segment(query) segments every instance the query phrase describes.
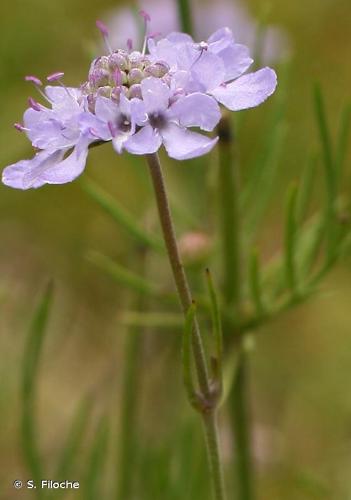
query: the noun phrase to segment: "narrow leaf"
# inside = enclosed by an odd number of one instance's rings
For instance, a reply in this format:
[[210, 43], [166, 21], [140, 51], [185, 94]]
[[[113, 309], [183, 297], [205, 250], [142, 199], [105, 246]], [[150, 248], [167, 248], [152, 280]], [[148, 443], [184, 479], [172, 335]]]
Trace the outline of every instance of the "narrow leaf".
[[110, 258], [96, 251], [90, 251], [87, 255], [87, 259], [92, 263], [105, 272], [115, 281], [120, 285], [142, 294], [152, 296], [159, 295], [160, 293], [153, 284], [149, 282], [145, 279], [123, 267]]
[[192, 349], [192, 336], [193, 332], [194, 322], [196, 311], [196, 306], [194, 302], [189, 308], [187, 312], [184, 326], [182, 348], [182, 362], [183, 380], [190, 404], [196, 408], [198, 401], [194, 384], [193, 380], [191, 363]]
[[347, 153], [348, 144], [348, 140], [350, 135], [351, 123], [351, 104], [349, 104], [343, 108], [338, 136], [336, 155], [336, 172], [337, 178], [340, 182], [342, 172], [346, 157]]
[[[54, 476], [57, 480], [62, 480], [68, 477], [74, 477], [75, 471], [75, 465], [78, 459], [78, 455], [84, 439], [85, 439], [85, 433], [90, 415], [92, 403], [90, 398], [85, 398], [80, 404], [76, 413], [74, 416], [65, 444], [60, 455]], [[64, 490], [57, 490], [55, 493], [55, 498], [63, 497], [64, 493]]]
[[110, 195], [91, 181], [83, 180], [81, 184], [85, 192], [96, 202], [119, 224], [126, 229], [135, 240], [141, 244], [151, 248], [156, 251], [161, 253], [165, 251], [162, 243], [158, 239], [141, 228], [133, 216], [131, 215]]
[[210, 300], [212, 323], [213, 327], [213, 331], [216, 344], [216, 355], [219, 366], [221, 366], [222, 359], [223, 343], [223, 335], [222, 328], [220, 311], [219, 307], [217, 294], [214, 286], [212, 276], [208, 268], [206, 271], [206, 277], [209, 295]]
[[312, 195], [314, 184], [316, 172], [317, 162], [317, 155], [310, 155], [307, 161], [303, 172], [301, 181], [297, 197], [296, 217], [298, 222], [302, 223], [306, 216], [308, 210]]
[[[24, 353], [22, 375], [22, 410], [21, 431], [22, 447], [25, 461], [34, 481], [38, 484], [45, 476], [38, 443], [39, 437], [35, 413], [36, 401], [36, 386], [40, 357], [46, 329], [53, 293], [53, 285], [50, 281], [41, 299], [33, 316], [29, 329]], [[37, 498], [42, 498], [43, 494], [41, 489], [37, 487], [36, 492]]]
[[177, 329], [182, 327], [184, 323], [183, 315], [175, 313], [141, 313], [138, 311], [127, 311], [122, 314], [120, 321], [122, 325], [130, 326], [150, 328], [171, 328], [169, 329], [177, 328]]
[[103, 416], [98, 423], [89, 458], [85, 478], [83, 485], [84, 489], [84, 499], [89, 500], [94, 500], [103, 497], [103, 485], [105, 484], [103, 471], [106, 459], [106, 455], [108, 442], [108, 422], [106, 416]]
[[293, 184], [288, 191], [286, 207], [285, 228], [284, 246], [285, 258], [285, 276], [287, 285], [290, 289], [292, 294], [296, 294], [298, 281], [296, 264], [297, 242], [296, 204], [297, 196], [297, 186]]
[[263, 304], [261, 279], [259, 261], [258, 252], [255, 248], [251, 253], [249, 264], [249, 287], [252, 301], [255, 307], [257, 316], [261, 316], [264, 312], [265, 309]]

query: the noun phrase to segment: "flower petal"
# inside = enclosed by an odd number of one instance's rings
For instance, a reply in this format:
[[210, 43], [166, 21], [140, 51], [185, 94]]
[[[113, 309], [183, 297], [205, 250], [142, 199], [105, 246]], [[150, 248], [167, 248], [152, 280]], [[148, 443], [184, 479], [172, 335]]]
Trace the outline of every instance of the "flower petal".
[[245, 45], [237, 44], [232, 44], [217, 53], [217, 56], [220, 57], [223, 62], [225, 69], [225, 74], [224, 81], [229, 81], [239, 77], [241, 75], [250, 67], [253, 61], [249, 54], [249, 49]]
[[217, 142], [218, 138], [212, 139], [201, 134], [190, 131], [175, 124], [170, 124], [160, 133], [162, 134], [163, 142], [169, 156], [178, 160], [185, 160], [203, 155], [209, 152]]
[[88, 146], [84, 140], [84, 142], [78, 142], [76, 146], [70, 154], [63, 160], [55, 164], [50, 168], [48, 168], [43, 172], [42, 177], [46, 183], [53, 184], [62, 184], [73, 181], [76, 178], [83, 172], [85, 167], [88, 153]]
[[169, 101], [170, 94], [170, 90], [168, 86], [159, 79], [154, 77], [149, 77], [141, 81], [141, 86], [143, 99], [147, 113], [156, 113], [163, 110], [167, 109]]
[[150, 154], [156, 152], [159, 148], [161, 146], [162, 140], [158, 132], [153, 129], [150, 125], [146, 125], [140, 129], [137, 133], [128, 138], [128, 140], [124, 142], [124, 146], [127, 151], [131, 153], [140, 155], [145, 154]]
[[212, 131], [219, 121], [221, 116], [220, 110], [218, 105], [214, 98], [201, 93], [195, 93], [179, 99], [171, 106], [170, 110], [172, 115], [176, 117], [181, 125], [185, 127], [190, 127], [197, 126], [206, 131]]
[[218, 87], [210, 92], [218, 101], [232, 111], [242, 110], [254, 107], [265, 101], [275, 90], [277, 83], [276, 73], [271, 69], [267, 67], [260, 70], [259, 71], [242, 76], [233, 82], [224, 86]]
[[22, 160], [5, 168], [2, 173], [2, 182], [6, 185], [15, 188], [24, 190], [31, 188], [37, 188], [45, 184], [46, 182], [41, 175], [43, 171], [62, 159], [65, 151], [57, 151], [53, 152], [45, 151], [41, 151], [34, 156], [31, 160]]
[[193, 78], [200, 87], [200, 90], [206, 91], [217, 87], [224, 81], [226, 72], [222, 60], [216, 55], [208, 51], [204, 51], [202, 52], [198, 51], [197, 59], [196, 59], [191, 68], [191, 74]]

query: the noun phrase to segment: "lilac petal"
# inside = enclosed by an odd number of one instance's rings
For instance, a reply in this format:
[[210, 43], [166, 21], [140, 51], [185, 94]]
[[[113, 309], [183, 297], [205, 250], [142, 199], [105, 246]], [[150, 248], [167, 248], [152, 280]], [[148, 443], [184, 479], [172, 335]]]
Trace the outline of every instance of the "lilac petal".
[[50, 153], [46, 151], [41, 151], [34, 156], [31, 160], [22, 160], [5, 168], [2, 173], [2, 181], [4, 184], [13, 188], [25, 190], [31, 188], [37, 188], [46, 183], [41, 177], [34, 177], [31, 183], [26, 181], [26, 177], [33, 171], [38, 171], [38, 168], [42, 165], [56, 161], [57, 156], [57, 152], [53, 153]]
[[140, 155], [145, 154], [150, 154], [156, 152], [162, 144], [162, 139], [157, 131], [156, 131], [149, 125], [147, 125], [135, 134], [129, 137], [127, 141], [123, 144], [126, 150], [131, 153]]
[[80, 96], [81, 98], [81, 92], [78, 88], [68, 87], [65, 88], [61, 86], [45, 86], [45, 92], [49, 99], [54, 105], [53, 107], [57, 106], [60, 107], [68, 106], [72, 105], [72, 103], [77, 101]]
[[225, 73], [224, 82], [229, 81], [234, 79], [238, 77], [244, 73], [251, 65], [253, 61], [249, 54], [249, 49], [245, 45], [237, 44], [232, 44], [217, 53], [217, 56], [220, 57], [224, 64], [225, 69]]
[[217, 29], [208, 39], [208, 43], [212, 45], [212, 49], [213, 49], [217, 46], [218, 47], [223, 46], [223, 44], [227, 45], [229, 43], [233, 43], [234, 41], [232, 31], [227, 27], [222, 27], [224, 28]]
[[188, 34], [180, 32], [173, 32], [168, 35], [167, 35], [166, 39], [173, 43], [194, 43], [192, 37]]
[[218, 87], [210, 92], [218, 101], [232, 111], [236, 111], [254, 107], [265, 101], [275, 90], [277, 83], [276, 73], [271, 69], [267, 67], [260, 70], [259, 71], [242, 76], [233, 82], [224, 86]]
[[107, 123], [110, 122], [115, 123], [116, 119], [120, 114], [119, 106], [110, 99], [102, 96], [98, 96], [96, 100], [95, 109], [95, 115], [102, 121]]
[[78, 143], [71, 153], [63, 160], [58, 163], [47, 169], [43, 172], [42, 177], [47, 183], [52, 184], [62, 184], [73, 181], [76, 178], [83, 172], [85, 167], [88, 153], [88, 147], [83, 147]]
[[201, 93], [196, 93], [183, 97], [182, 97], [171, 106], [171, 114], [177, 118], [180, 124], [185, 127], [190, 127], [197, 126], [206, 131], [212, 131], [219, 121], [221, 117], [220, 109], [214, 98]]
[[225, 75], [225, 69], [224, 65], [222, 61], [219, 57], [212, 53], [207, 51], [202, 52], [198, 51], [197, 59], [192, 66], [191, 71], [192, 76], [195, 81], [200, 85], [200, 90], [206, 91], [217, 87], [224, 81]]
[[154, 77], [149, 77], [141, 81], [141, 86], [143, 99], [147, 113], [156, 113], [163, 110], [167, 109], [169, 103], [170, 91], [169, 87], [159, 79]]
[[104, 141], [109, 141], [112, 137], [111, 131], [108, 125], [108, 122], [104, 122], [98, 118], [93, 114], [89, 112], [83, 112], [79, 117], [79, 127], [82, 134], [89, 135], [93, 138], [97, 139], [98, 138]]
[[169, 156], [178, 160], [185, 160], [203, 155], [209, 152], [217, 142], [218, 138], [212, 139], [201, 134], [190, 131], [175, 124], [170, 124], [161, 132], [162, 134], [163, 142]]

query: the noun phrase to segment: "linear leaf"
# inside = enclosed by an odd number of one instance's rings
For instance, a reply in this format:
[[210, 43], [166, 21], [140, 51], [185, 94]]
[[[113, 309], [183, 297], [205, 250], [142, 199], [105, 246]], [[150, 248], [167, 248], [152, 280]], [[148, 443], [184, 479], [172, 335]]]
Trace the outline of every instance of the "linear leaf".
[[317, 163], [317, 159], [316, 155], [310, 155], [307, 161], [303, 172], [302, 177], [297, 196], [296, 218], [299, 223], [302, 223], [306, 216], [311, 198], [314, 185]]
[[189, 401], [192, 406], [196, 407], [198, 402], [195, 386], [193, 381], [192, 370], [191, 366], [192, 348], [192, 339], [195, 315], [196, 313], [196, 307], [195, 303], [192, 303], [187, 312], [184, 327], [183, 333], [182, 350], [182, 364], [183, 380]]
[[251, 253], [249, 264], [249, 286], [251, 298], [256, 310], [256, 315], [260, 316], [264, 313], [264, 309], [263, 300], [261, 277], [258, 252], [255, 248]]
[[[58, 480], [63, 480], [69, 477], [73, 477], [75, 472], [74, 468], [78, 458], [78, 454], [85, 438], [85, 433], [90, 415], [92, 406], [92, 402], [90, 398], [85, 398], [80, 404], [71, 424], [64, 446], [60, 455], [54, 476]], [[54, 495], [55, 499], [64, 496], [64, 490], [56, 490]]]
[[285, 276], [287, 285], [290, 289], [292, 294], [296, 294], [297, 290], [298, 281], [296, 261], [297, 247], [297, 234], [296, 211], [297, 189], [297, 185], [292, 185], [289, 190], [287, 196], [286, 209], [285, 226], [284, 231], [285, 235], [284, 240], [284, 254]]
[[[25, 461], [33, 479], [38, 485], [45, 476], [38, 443], [39, 438], [35, 414], [36, 400], [36, 386], [40, 357], [46, 330], [53, 293], [53, 285], [50, 281], [34, 313], [29, 329], [24, 353], [22, 375], [22, 408], [21, 431], [22, 447]], [[43, 494], [41, 488], [36, 488], [36, 494], [38, 498], [43, 498]]]
[[127, 210], [120, 205], [117, 200], [107, 193], [101, 188], [97, 186], [93, 181], [81, 180], [81, 185], [86, 193], [106, 211], [114, 220], [128, 231], [131, 236], [141, 244], [151, 248], [156, 251], [161, 253], [164, 252], [164, 247], [161, 241], [141, 228], [140, 226], [133, 216], [128, 213]]
[[109, 433], [107, 417], [106, 416], [102, 416], [97, 426], [88, 461], [85, 478], [83, 485], [84, 489], [84, 500], [94, 500], [103, 497], [102, 490], [103, 484], [105, 484], [103, 470], [107, 456], [108, 436]]
[[87, 259], [92, 263], [105, 272], [116, 282], [121, 285], [139, 293], [151, 296], [157, 296], [161, 293], [154, 285], [145, 279], [123, 267], [110, 258], [96, 251], [90, 251], [87, 255]]
[[336, 152], [336, 161], [335, 159], [336, 167], [336, 171], [337, 179], [340, 181], [341, 176], [346, 156], [347, 155], [348, 141], [350, 135], [351, 123], [351, 104], [349, 104], [343, 108], [338, 136]]
[[223, 340], [222, 324], [219, 306], [217, 293], [214, 287], [212, 276], [208, 268], [206, 271], [206, 277], [209, 295], [213, 330], [216, 344], [216, 353], [217, 361], [220, 368], [222, 362]]

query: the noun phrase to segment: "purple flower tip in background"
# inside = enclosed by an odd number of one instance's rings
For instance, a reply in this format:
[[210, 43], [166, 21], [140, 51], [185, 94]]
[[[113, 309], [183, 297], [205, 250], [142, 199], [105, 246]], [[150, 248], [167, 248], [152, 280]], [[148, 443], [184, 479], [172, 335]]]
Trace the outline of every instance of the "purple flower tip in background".
[[[205, 39], [213, 32], [224, 26], [228, 26], [235, 35], [235, 39], [246, 45], [253, 52], [258, 53], [260, 60], [263, 64], [271, 64], [287, 58], [289, 54], [289, 43], [287, 35], [282, 29], [272, 26], [260, 26], [260, 23], [251, 16], [243, 0], [218, 0], [214, 2], [207, 0], [193, 0], [192, 7], [195, 37], [199, 39]], [[131, 36], [140, 46], [142, 43], [143, 35], [132, 8], [125, 7], [112, 10], [107, 15], [111, 43], [112, 47], [125, 47], [126, 39]], [[150, 14], [150, 29], [159, 31], [162, 26], [162, 36], [181, 30], [176, 0], [164, 0], [160, 2], [156, 0], [139, 0], [138, 6]]]
[[35, 156], [30, 160], [22, 160], [5, 168], [2, 177], [3, 183], [14, 188], [24, 189], [40, 187], [44, 184], [60, 184], [72, 181], [82, 173], [85, 167], [89, 147], [92, 143], [111, 142], [116, 152], [120, 153], [125, 150], [133, 154], [142, 155], [154, 153], [163, 145], [169, 156], [178, 160], [184, 160], [206, 154], [215, 146], [217, 139], [189, 129], [195, 127], [205, 132], [212, 132], [221, 118], [219, 103], [231, 110], [242, 110], [259, 105], [273, 93], [277, 83], [275, 71], [267, 67], [253, 73], [246, 73], [253, 61], [246, 46], [236, 43], [229, 28], [220, 28], [205, 41], [197, 43], [187, 34], [174, 32], [162, 39], [157, 40], [147, 34], [151, 16], [143, 12], [145, 34], [142, 51], [132, 50], [132, 44], [128, 42], [128, 50], [112, 50], [107, 29], [103, 23], [98, 20], [97, 25], [103, 36], [108, 54], [95, 58], [91, 64], [86, 81], [78, 88], [66, 87], [62, 81], [63, 73], [59, 71], [48, 76], [46, 80], [59, 85], [42, 87], [42, 83], [36, 76], [26, 76], [26, 80], [33, 83], [45, 102], [45, 106], [30, 97], [29, 108], [24, 112], [23, 124], [16, 123], [15, 128], [27, 135], [36, 151]]

